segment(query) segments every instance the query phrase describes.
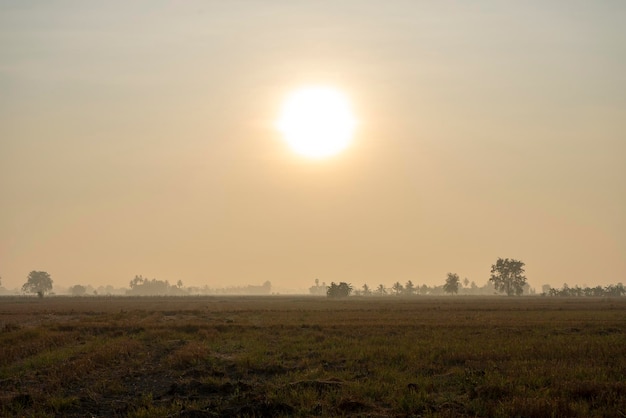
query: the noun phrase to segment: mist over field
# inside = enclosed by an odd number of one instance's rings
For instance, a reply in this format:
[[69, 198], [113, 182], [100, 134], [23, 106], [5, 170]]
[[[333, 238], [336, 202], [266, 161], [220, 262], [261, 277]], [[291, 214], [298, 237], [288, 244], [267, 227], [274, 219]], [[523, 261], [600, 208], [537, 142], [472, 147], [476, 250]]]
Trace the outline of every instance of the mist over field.
[[626, 280], [626, 77], [626, 4], [616, 1], [567, 1], [508, 3], [484, 0], [469, 3], [412, 1], [271, 2], [49, 2], [37, 1], [0, 3], [0, 289], [3, 294], [21, 294], [30, 271], [50, 273], [55, 294], [126, 294], [136, 276], [168, 284], [160, 294], [239, 293], [272, 283], [266, 294], [308, 294], [315, 282], [352, 284], [355, 291], [382, 286], [392, 294], [395, 284], [429, 288], [428, 294], [441, 294], [449, 272], [469, 281], [457, 294], [471, 294], [489, 283], [491, 266], [501, 257], [524, 261], [529, 294], [567, 287], [597, 293]]

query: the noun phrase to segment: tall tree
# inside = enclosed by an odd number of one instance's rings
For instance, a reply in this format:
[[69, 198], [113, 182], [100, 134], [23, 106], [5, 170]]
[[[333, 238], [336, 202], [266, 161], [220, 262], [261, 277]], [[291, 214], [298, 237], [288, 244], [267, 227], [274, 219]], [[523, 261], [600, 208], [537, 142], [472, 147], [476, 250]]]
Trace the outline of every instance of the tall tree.
[[44, 271], [31, 271], [27, 277], [27, 281], [22, 287], [22, 291], [29, 293], [34, 293], [41, 297], [42, 297], [52, 289], [53, 282], [51, 278], [50, 274]]
[[367, 284], [364, 284], [362, 287], [362, 294], [365, 296], [370, 296], [372, 295], [372, 291], [371, 290]]
[[518, 260], [505, 258], [507, 259], [498, 258], [496, 264], [492, 265], [491, 274], [489, 281], [493, 283], [496, 290], [506, 293], [509, 296], [516, 295], [518, 296], [522, 294], [524, 286], [527, 280], [525, 276], [524, 262]]
[[379, 296], [383, 296], [387, 293], [385, 288], [383, 284], [381, 284], [377, 287], [376, 292]]
[[399, 282], [397, 282], [392, 286], [392, 290], [394, 291], [396, 295], [400, 295], [403, 291], [404, 289], [403, 285]]
[[415, 294], [416, 293], [416, 289], [414, 284], [413, 284], [411, 280], [410, 280], [405, 284], [405, 288], [404, 291], [407, 295], [411, 296]]
[[605, 288], [605, 295], [608, 296], [622, 296], [626, 294], [626, 289], [622, 283], [621, 282], [616, 285], [610, 285]]
[[451, 294], [455, 294], [458, 293], [459, 283], [460, 285], [460, 280], [458, 274], [448, 273], [447, 276], [446, 282], [443, 287], [444, 292]]

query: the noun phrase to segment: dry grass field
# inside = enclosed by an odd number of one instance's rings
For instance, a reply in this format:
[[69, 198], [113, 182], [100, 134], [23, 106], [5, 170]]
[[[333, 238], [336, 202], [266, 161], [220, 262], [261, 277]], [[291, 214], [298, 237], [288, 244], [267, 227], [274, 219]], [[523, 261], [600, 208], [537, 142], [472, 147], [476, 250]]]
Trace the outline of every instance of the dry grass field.
[[305, 297], [72, 298], [68, 297], [30, 298], [0, 297], [0, 416], [33, 416], [224, 417], [231, 416], [266, 417], [288, 416], [441, 417], [626, 417], [626, 299], [465, 297], [427, 298], [352, 298], [345, 300]]

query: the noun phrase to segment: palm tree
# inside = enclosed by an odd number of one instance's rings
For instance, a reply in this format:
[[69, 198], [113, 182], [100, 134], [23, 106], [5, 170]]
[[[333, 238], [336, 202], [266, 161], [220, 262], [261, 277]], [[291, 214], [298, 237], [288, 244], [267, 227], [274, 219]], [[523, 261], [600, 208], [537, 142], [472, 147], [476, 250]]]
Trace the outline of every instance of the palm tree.
[[410, 279], [405, 285], [405, 293], [410, 296], [414, 295], [416, 293], [416, 289], [414, 285]]
[[403, 285], [399, 282], [396, 282], [392, 287], [392, 288], [396, 294], [397, 295], [399, 295], [404, 289]]
[[365, 296], [371, 296], [372, 294], [372, 292], [367, 284], [364, 284], [362, 287], [363, 290], [362, 293]]

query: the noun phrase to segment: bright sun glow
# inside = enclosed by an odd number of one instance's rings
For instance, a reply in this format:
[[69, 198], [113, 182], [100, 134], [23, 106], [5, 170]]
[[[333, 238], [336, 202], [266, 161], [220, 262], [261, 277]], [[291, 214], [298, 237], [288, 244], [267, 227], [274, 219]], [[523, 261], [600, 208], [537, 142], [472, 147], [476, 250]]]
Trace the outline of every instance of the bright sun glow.
[[283, 106], [281, 115], [277, 125], [289, 147], [297, 154], [311, 158], [322, 158], [334, 155], [348, 147], [353, 137], [356, 122], [347, 99], [340, 91], [326, 87], [308, 87], [297, 90], [288, 96]]

